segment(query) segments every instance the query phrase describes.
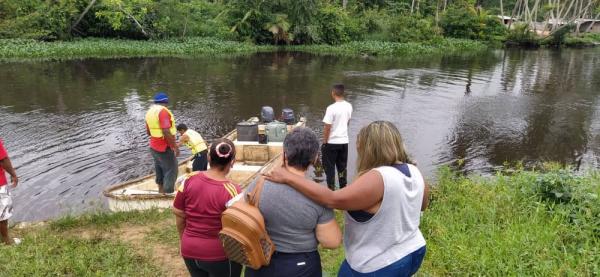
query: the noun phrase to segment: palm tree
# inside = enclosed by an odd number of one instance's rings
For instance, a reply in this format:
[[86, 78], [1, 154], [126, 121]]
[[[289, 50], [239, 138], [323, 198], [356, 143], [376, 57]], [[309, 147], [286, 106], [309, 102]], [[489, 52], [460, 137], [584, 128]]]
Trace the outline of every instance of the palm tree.
[[274, 14], [273, 20], [266, 23], [264, 27], [273, 35], [273, 40], [275, 45], [281, 42], [288, 44], [293, 40], [293, 35], [289, 31], [291, 25], [288, 21], [288, 16], [285, 14]]

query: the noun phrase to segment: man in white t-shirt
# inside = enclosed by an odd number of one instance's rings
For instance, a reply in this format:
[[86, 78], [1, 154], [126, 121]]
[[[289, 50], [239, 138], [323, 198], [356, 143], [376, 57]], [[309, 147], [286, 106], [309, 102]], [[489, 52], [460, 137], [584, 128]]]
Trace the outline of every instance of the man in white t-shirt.
[[322, 161], [327, 180], [328, 187], [333, 190], [335, 189], [335, 173], [337, 167], [339, 186], [341, 189], [347, 185], [347, 173], [346, 169], [347, 165], [348, 149], [349, 138], [348, 133], [348, 127], [352, 112], [352, 105], [345, 100], [344, 84], [337, 84], [332, 87], [331, 95], [335, 102], [327, 107], [325, 115], [323, 119], [324, 126], [322, 152]]

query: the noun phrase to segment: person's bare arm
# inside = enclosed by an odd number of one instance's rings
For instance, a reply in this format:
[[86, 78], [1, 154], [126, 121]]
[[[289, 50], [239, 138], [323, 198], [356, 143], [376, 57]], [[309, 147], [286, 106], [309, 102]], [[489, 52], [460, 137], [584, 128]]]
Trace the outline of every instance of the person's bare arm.
[[333, 219], [326, 223], [322, 224], [318, 224], [316, 228], [316, 237], [320, 244], [323, 248], [332, 249], [338, 248], [342, 241], [342, 234], [340, 228], [335, 219]]
[[166, 139], [167, 143], [175, 153], [176, 156], [179, 156], [179, 149], [176, 143], [176, 141], [175, 136], [171, 134], [169, 128], [162, 128], [162, 132], [165, 139]]
[[429, 196], [430, 190], [429, 186], [425, 181], [424, 183], [424, 191], [422, 204], [421, 209], [421, 211], [425, 211], [427, 208], [429, 204]]
[[188, 135], [185, 134], [181, 136], [178, 143], [177, 144], [178, 147], [180, 147], [186, 143], [187, 143], [189, 139]]
[[339, 190], [333, 191], [312, 181], [291, 173], [284, 167], [277, 167], [270, 172], [264, 174], [267, 179], [273, 182], [287, 184], [314, 201], [322, 205], [332, 208], [344, 210], [366, 210], [376, 205], [382, 200], [384, 191], [383, 177], [378, 171], [372, 170], [366, 173], [344, 188]]
[[186, 225], [186, 219], [185, 214], [183, 211], [173, 207], [172, 210], [175, 215], [176, 220], [176, 224], [180, 239], [181, 239], [182, 235]]
[[331, 124], [324, 124], [323, 137], [323, 144], [327, 144], [328, 143], [328, 139], [330, 135], [331, 129]]
[[17, 186], [18, 182], [18, 178], [15, 170], [14, 167], [13, 167], [9, 157], [3, 158], [5, 159], [0, 160], [0, 166], [11, 176], [11, 180], [13, 188]]

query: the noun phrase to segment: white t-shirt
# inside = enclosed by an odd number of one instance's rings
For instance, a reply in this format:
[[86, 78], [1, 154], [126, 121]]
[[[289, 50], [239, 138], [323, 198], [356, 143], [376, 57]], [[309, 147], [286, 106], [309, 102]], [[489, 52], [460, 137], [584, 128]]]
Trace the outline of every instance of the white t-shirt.
[[328, 141], [329, 144], [349, 144], [348, 129], [348, 123], [351, 117], [352, 111], [352, 106], [348, 101], [342, 100], [328, 106], [323, 120], [324, 124], [332, 124], [331, 129]]

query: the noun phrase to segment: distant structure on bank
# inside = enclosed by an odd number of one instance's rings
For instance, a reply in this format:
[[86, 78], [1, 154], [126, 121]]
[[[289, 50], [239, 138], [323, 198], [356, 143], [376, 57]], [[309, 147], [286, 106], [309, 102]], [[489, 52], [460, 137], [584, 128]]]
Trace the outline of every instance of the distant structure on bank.
[[[574, 24], [575, 28], [571, 32], [578, 33], [600, 33], [600, 19], [577, 19], [573, 21], [569, 22], [562, 20], [555, 19], [551, 19], [544, 22], [530, 22], [530, 29], [534, 31], [539, 35], [548, 35], [551, 31], [559, 28], [564, 26], [568, 24]], [[509, 26], [512, 30], [516, 24], [526, 24], [526, 21], [519, 21], [518, 19], [508, 16], [502, 16], [498, 15], [497, 17], [501, 20], [504, 25]]]
[[567, 26], [572, 27], [568, 30], [576, 34], [587, 33], [600, 33], [600, 14], [597, 0], [592, 0], [550, 1], [550, 4], [545, 4], [544, 1], [540, 1], [516, 0], [515, 5], [509, 13], [505, 13], [502, 0], [500, 0], [500, 15], [497, 15], [508, 28], [512, 29], [516, 26], [526, 26], [532, 31], [543, 36], [551, 35]]

